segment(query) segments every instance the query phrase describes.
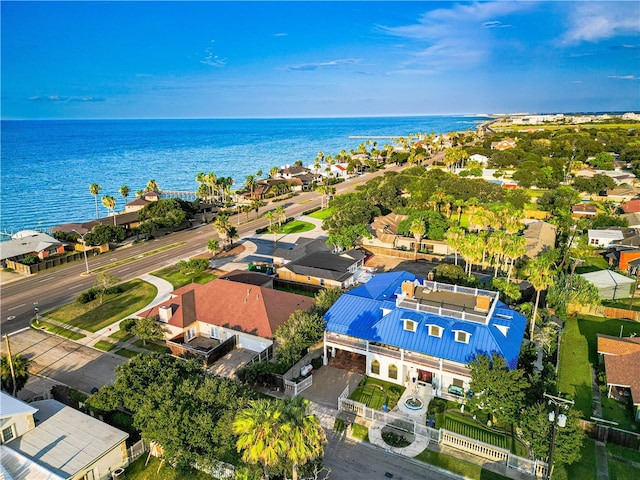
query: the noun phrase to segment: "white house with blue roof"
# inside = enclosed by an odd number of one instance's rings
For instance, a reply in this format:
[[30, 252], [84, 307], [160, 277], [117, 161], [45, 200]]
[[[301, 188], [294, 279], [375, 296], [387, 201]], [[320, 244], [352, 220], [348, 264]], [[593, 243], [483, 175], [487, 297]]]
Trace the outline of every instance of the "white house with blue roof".
[[341, 350], [363, 355], [366, 360], [366, 375], [406, 386], [415, 383], [420, 386], [431, 385], [433, 396], [463, 396], [469, 387], [470, 371], [466, 365], [478, 354], [499, 355], [504, 357], [510, 369], [516, 368], [527, 321], [525, 317], [500, 301], [496, 292], [429, 281], [407, 272], [392, 272], [376, 275], [365, 284], [343, 294], [324, 316], [326, 323], [324, 342], [325, 361]]

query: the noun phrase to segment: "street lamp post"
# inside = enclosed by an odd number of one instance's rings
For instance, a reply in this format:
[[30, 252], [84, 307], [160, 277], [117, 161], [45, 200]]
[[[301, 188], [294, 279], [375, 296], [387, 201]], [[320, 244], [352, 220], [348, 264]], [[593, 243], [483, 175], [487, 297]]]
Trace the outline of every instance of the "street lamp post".
[[85, 234], [81, 234], [81, 233], [75, 230], [71, 230], [76, 233], [80, 236], [82, 240], [84, 257], [86, 270], [86, 274], [89, 275], [90, 273], [88, 262], [88, 260], [86, 250], [86, 244], [84, 238], [85, 235], [90, 232], [85, 232]]
[[565, 409], [569, 408], [569, 405], [574, 405], [573, 401], [564, 399], [560, 397], [554, 396], [544, 393], [544, 397], [548, 399], [549, 403], [554, 405], [554, 411], [549, 412], [548, 418], [551, 423], [552, 421], [552, 430], [547, 470], [545, 480], [550, 480], [553, 467], [553, 456], [557, 431], [557, 427], [564, 428], [566, 425], [567, 415], [559, 413], [561, 405]]

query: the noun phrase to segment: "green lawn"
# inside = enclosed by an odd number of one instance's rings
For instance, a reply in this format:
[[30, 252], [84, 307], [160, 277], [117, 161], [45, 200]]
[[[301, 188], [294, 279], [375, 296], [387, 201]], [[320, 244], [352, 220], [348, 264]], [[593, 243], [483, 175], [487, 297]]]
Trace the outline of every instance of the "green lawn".
[[570, 465], [555, 464], [552, 480], [572, 480], [576, 479], [585, 480], [598, 480], [596, 462], [595, 441], [590, 439], [586, 438], [583, 443], [581, 459]]
[[635, 462], [640, 463], [640, 453], [637, 449], [625, 448], [625, 447], [608, 442], [606, 445], [608, 455], [615, 457], [619, 457], [623, 459], [631, 460]]
[[396, 406], [397, 402], [401, 396], [405, 389], [404, 387], [388, 382], [369, 377], [365, 377], [354, 391], [349, 398], [358, 402], [366, 404], [369, 407], [377, 410], [381, 410], [384, 403], [386, 403], [389, 410]]
[[121, 342], [125, 342], [132, 338], [133, 338], [133, 334], [124, 330], [119, 330], [108, 336], [113, 339]]
[[323, 220], [327, 218], [332, 215], [335, 209], [331, 207], [330, 207], [320, 210], [319, 210], [308, 215], [310, 217], [315, 218], [321, 220]]
[[444, 428], [453, 432], [502, 448], [509, 450], [513, 453], [520, 456], [527, 457], [528, 451], [524, 444], [518, 441], [515, 435], [511, 432], [502, 433], [485, 427], [479, 423], [473, 420], [471, 416], [456, 412], [445, 412], [443, 422]]
[[636, 468], [633, 466], [617, 460], [611, 459], [608, 460], [609, 474], [609, 480], [636, 480], [640, 478], [640, 468]]
[[153, 342], [147, 341], [146, 345], [144, 345], [142, 340], [137, 340], [133, 343], [136, 347], [145, 349], [153, 352], [160, 353], [170, 353], [170, 349], [164, 345], [158, 344]]
[[85, 337], [86, 335], [66, 329], [57, 325], [44, 321], [40, 320], [39, 322], [33, 324], [35, 328], [41, 329], [53, 334], [66, 338], [73, 340], [77, 340]]
[[368, 428], [365, 426], [355, 423], [354, 422], [351, 426], [351, 433], [353, 437], [361, 441], [364, 441], [369, 442], [368, 433]]
[[154, 285], [137, 279], [122, 284], [123, 292], [118, 294], [106, 295], [102, 304], [97, 299], [82, 305], [76, 301], [47, 313], [48, 316], [55, 320], [78, 327], [91, 332], [95, 332], [120, 320], [147, 306], [155, 297], [157, 293], [157, 289]]
[[139, 352], [124, 348], [120, 348], [114, 352], [115, 354], [128, 358], [132, 358], [140, 354]]
[[144, 454], [125, 469], [125, 475], [128, 480], [212, 480], [213, 477], [197, 470], [191, 470], [180, 472], [165, 462], [158, 472], [160, 463], [159, 459], [152, 457], [146, 467], [147, 454]]
[[587, 257], [582, 265], [576, 268], [575, 273], [578, 274], [588, 273], [601, 270], [605, 270], [609, 268], [609, 265], [607, 261], [603, 256], [595, 256]]
[[[562, 334], [562, 340], [559, 371], [558, 376], [558, 390], [573, 396], [576, 408], [582, 412], [583, 418], [589, 418], [592, 414], [591, 366], [597, 364], [597, 333], [614, 336], [618, 336], [622, 325], [627, 334], [631, 333], [631, 329], [635, 328], [640, 332], [640, 325], [624, 320], [590, 316], [585, 315], [567, 319], [565, 330]], [[633, 429], [634, 425], [631, 416], [621, 405], [603, 398], [603, 418], [618, 422], [626, 429]]]
[[[629, 310], [631, 303], [631, 298], [625, 298], [627, 299], [607, 300], [603, 300], [602, 305], [609, 307]], [[635, 300], [634, 298], [633, 306], [632, 310], [636, 311], [640, 311], [640, 298], [637, 294]]]
[[107, 352], [111, 350], [116, 347], [116, 344], [104, 340], [100, 340], [94, 344], [94, 347], [100, 350]]
[[286, 234], [297, 233], [301, 233], [313, 230], [315, 227], [315, 225], [311, 223], [299, 220], [294, 220], [283, 225], [282, 229], [282, 233]]
[[451, 456], [426, 449], [414, 458], [418, 460], [444, 469], [470, 479], [479, 480], [505, 480], [509, 478], [482, 468], [481, 466], [467, 462]]
[[205, 271], [194, 277], [186, 276], [181, 274], [179, 269], [174, 265], [156, 271], [151, 273], [153, 275], [163, 279], [171, 283], [175, 290], [176, 289], [193, 282], [201, 284], [205, 284], [217, 277], [210, 273]]
[[614, 399], [603, 396], [601, 400], [603, 414], [602, 417], [607, 420], [613, 421], [618, 423], [617, 428], [630, 431], [637, 431], [640, 429], [640, 425], [633, 420], [633, 414], [631, 410], [618, 402]]

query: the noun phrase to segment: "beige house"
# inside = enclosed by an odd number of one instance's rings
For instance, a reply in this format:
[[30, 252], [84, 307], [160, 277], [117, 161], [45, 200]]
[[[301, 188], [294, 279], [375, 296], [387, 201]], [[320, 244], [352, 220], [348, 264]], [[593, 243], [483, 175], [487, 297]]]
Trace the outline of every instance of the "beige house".
[[114, 471], [128, 464], [126, 441], [128, 434], [103, 422], [54, 400], [42, 400], [27, 404], [1, 391], [0, 396], [0, 420], [2, 427], [2, 444], [0, 448], [0, 477], [4, 472], [10, 478], [60, 480], [110, 480]]

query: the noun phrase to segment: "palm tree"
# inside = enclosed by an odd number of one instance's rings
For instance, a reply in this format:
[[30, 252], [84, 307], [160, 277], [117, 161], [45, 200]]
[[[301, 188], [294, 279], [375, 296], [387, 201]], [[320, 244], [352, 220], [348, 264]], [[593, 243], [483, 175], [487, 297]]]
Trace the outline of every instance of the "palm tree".
[[[115, 213], [116, 204], [116, 200], [113, 196], [107, 195], [106, 195], [102, 197], [102, 203], [108, 211], [110, 213], [108, 214]], [[113, 215], [114, 227], [116, 224], [116, 217], [117, 216]]]
[[256, 173], [256, 177], [258, 178], [262, 177], [263, 173], [263, 172], [260, 168]]
[[261, 200], [256, 198], [252, 198], [250, 204], [252, 210], [255, 210], [256, 214], [256, 216], [255, 218], [257, 219], [259, 215], [259, 209], [262, 205], [262, 201]]
[[466, 235], [464, 238], [460, 247], [460, 252], [466, 263], [467, 269], [467, 275], [471, 276], [473, 264], [481, 261], [484, 248], [484, 242], [482, 238], [477, 235]]
[[448, 246], [454, 250], [454, 260], [456, 267], [458, 264], [458, 252], [459, 252], [465, 236], [465, 230], [461, 227], [452, 227], [445, 233], [445, 239]]
[[530, 325], [530, 341], [533, 341], [535, 323], [539, 305], [540, 293], [554, 284], [554, 280], [557, 273], [554, 262], [553, 256], [547, 251], [530, 260], [525, 269], [525, 275], [536, 291], [536, 299]]
[[216, 239], [212, 238], [207, 242], [206, 248], [209, 252], [212, 257], [220, 250], [220, 246], [218, 241]]
[[253, 191], [256, 184], [256, 177], [253, 175], [248, 175], [245, 180], [244, 187], [246, 190], [250, 190], [251, 194], [251, 198], [253, 198]]
[[284, 434], [289, 428], [283, 428], [281, 418], [283, 413], [280, 402], [264, 399], [251, 401], [248, 408], [241, 410], [237, 415], [232, 425], [233, 433], [239, 437], [236, 443], [238, 452], [242, 452], [242, 461], [253, 464], [262, 463], [264, 479], [269, 480], [269, 468], [277, 465], [287, 450], [287, 442]]
[[279, 170], [279, 168], [275, 166], [271, 168], [269, 172], [269, 176], [272, 178], [275, 178], [277, 174], [278, 176]]
[[214, 197], [215, 188], [217, 184], [217, 177], [215, 173], [213, 172], [208, 172], [208, 173], [204, 175], [204, 181], [205, 185], [207, 185], [209, 191], [210, 201], [213, 201]]
[[249, 214], [253, 209], [254, 208], [250, 205], [242, 205], [240, 209], [242, 213], [245, 213], [246, 219], [246, 221], [249, 221]]
[[223, 244], [230, 243], [232, 242], [233, 236], [232, 234], [235, 229], [231, 224], [227, 215], [218, 215], [213, 224], [214, 229], [220, 236], [223, 241]]
[[282, 224], [286, 219], [286, 214], [285, 210], [283, 206], [279, 206], [274, 209], [275, 217], [275, 218], [278, 223], [278, 226], [279, 230], [282, 226]]
[[95, 183], [94, 183], [89, 186], [89, 188], [90, 194], [94, 196], [96, 212], [96, 218], [99, 218], [98, 207], [97, 197], [100, 192], [102, 188], [99, 184]]
[[269, 231], [271, 231], [273, 221], [276, 217], [276, 213], [275, 210], [270, 210], [264, 214], [264, 217], [268, 219], [269, 221]]
[[506, 240], [507, 234], [505, 231], [501, 230], [495, 232], [488, 238], [487, 243], [487, 252], [490, 258], [490, 262], [494, 264], [495, 269], [494, 272], [494, 276], [498, 275], [499, 268], [504, 252], [504, 245]]
[[419, 249], [422, 239], [426, 233], [426, 226], [423, 218], [419, 218], [412, 221], [409, 229], [410, 233], [414, 236], [415, 241], [414, 246], [414, 260], [418, 261], [417, 260], [417, 253]]
[[525, 255], [526, 251], [526, 239], [521, 236], [506, 236], [504, 247], [504, 251], [505, 263], [508, 259], [509, 261], [507, 280], [510, 281], [515, 261]]
[[[2, 390], [11, 393], [15, 396], [25, 385], [29, 376], [28, 370], [31, 363], [29, 359], [19, 354], [11, 355], [11, 366], [10, 364], [8, 355], [5, 355], [0, 358], [0, 368], [1, 386]], [[14, 383], [11, 370], [13, 369], [13, 376], [15, 376], [15, 385]]]
[[145, 192], [159, 192], [160, 190], [158, 183], [153, 179], [150, 179], [147, 184]]
[[137, 190], [135, 196], [136, 194], [136, 198], [142, 198], [144, 196], [145, 192], [144, 190]]
[[122, 185], [119, 189], [119, 190], [120, 195], [124, 198], [125, 204], [129, 195], [130, 191], [129, 187], [126, 185]]
[[292, 480], [298, 480], [298, 467], [323, 456], [324, 452], [324, 446], [327, 442], [324, 431], [317, 417], [309, 412], [309, 401], [300, 396], [296, 396], [291, 399], [285, 399], [283, 407], [284, 414], [282, 418], [287, 428], [282, 432], [287, 434], [284, 454], [287, 461], [291, 463], [292, 467]]

